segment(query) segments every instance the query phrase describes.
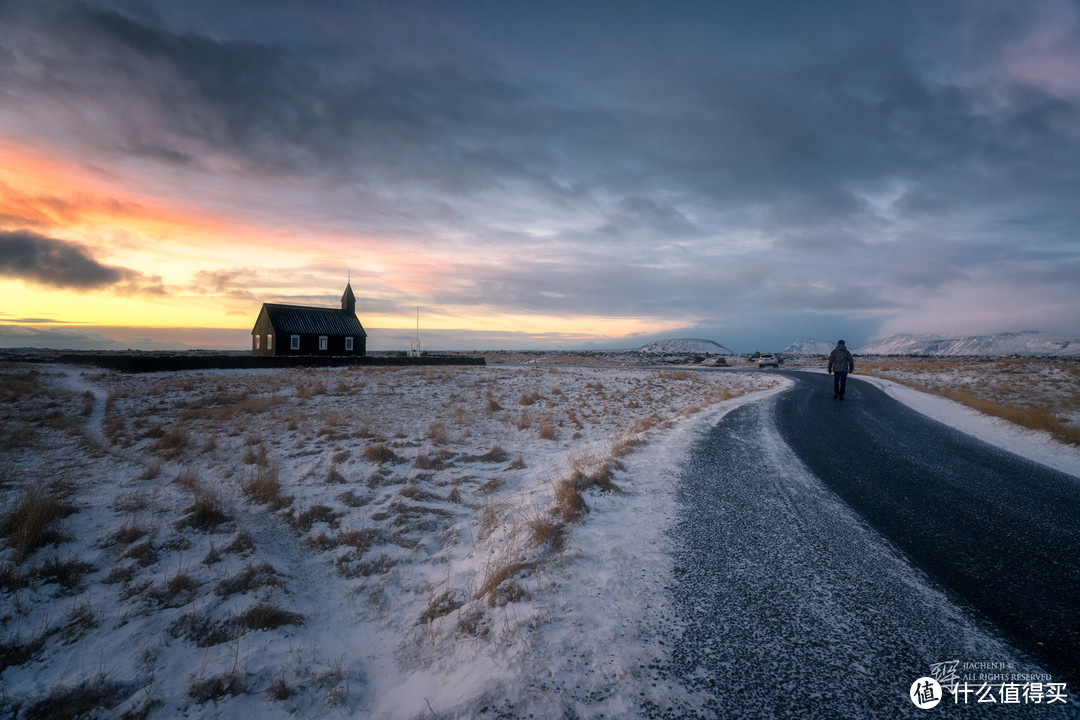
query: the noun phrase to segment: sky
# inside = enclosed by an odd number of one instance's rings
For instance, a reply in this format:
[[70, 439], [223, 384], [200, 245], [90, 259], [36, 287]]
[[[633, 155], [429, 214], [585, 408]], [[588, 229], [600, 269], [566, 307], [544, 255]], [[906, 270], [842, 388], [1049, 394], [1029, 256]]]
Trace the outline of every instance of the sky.
[[423, 345], [443, 349], [555, 349], [633, 347], [664, 337], [707, 337], [737, 352], [776, 351], [798, 338], [847, 339], [849, 347], [898, 333], [1080, 332], [1080, 4], [1074, 0], [935, 2], [603, 2], [186, 0], [0, 1], [0, 345], [122, 348], [250, 347], [250, 331], [263, 301], [335, 306], [350, 281], [371, 349], [406, 349], [419, 321]]

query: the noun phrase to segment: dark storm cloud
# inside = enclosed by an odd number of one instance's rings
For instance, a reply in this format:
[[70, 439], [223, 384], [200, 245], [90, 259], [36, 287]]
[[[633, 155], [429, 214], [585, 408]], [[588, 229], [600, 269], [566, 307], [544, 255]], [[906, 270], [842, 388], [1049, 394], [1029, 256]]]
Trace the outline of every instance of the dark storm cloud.
[[127, 268], [104, 265], [91, 257], [81, 245], [28, 232], [0, 232], [0, 275], [50, 287], [84, 290], [96, 290], [108, 288], [125, 293], [143, 292], [153, 294], [163, 293], [159, 278], [147, 278], [141, 273]]
[[[87, 5], [71, 5], [50, 17], [56, 43], [44, 50], [46, 66], [81, 67], [74, 75], [40, 80], [58, 92], [107, 90], [151, 113], [144, 123], [122, 118], [125, 151], [171, 163], [189, 163], [202, 152], [228, 152], [253, 167], [293, 173], [332, 173], [363, 183], [417, 183], [440, 193], [471, 194], [511, 184], [562, 204], [606, 194], [654, 233], [690, 232], [684, 208], [669, 207], [667, 220], [652, 228], [633, 213], [633, 204], [660, 206], [659, 189], [675, 188], [686, 209], [700, 204], [736, 223], [747, 204], [761, 208], [754, 221], [785, 227], [839, 217], [872, 218], [860, 190], [887, 182], [904, 182], [911, 197], [900, 207], [925, 212], [946, 182], [975, 205], [1016, 190], [995, 180], [986, 170], [1007, 165], [1014, 174], [1037, 164], [1039, 185], [1051, 189], [1067, 178], [1074, 190], [1076, 104], [1043, 89], [1015, 84], [996, 90], [1006, 102], [992, 112], [983, 110], [980, 89], [931, 79], [913, 58], [916, 53], [891, 35], [917, 34], [925, 22], [907, 13], [892, 13], [896, 27], [880, 27], [873, 10], [853, 13], [849, 34], [823, 37], [830, 49], [769, 44], [746, 56], [717, 52], [708, 64], [669, 78], [690, 100], [679, 105], [650, 101], [651, 87], [627, 91], [629, 102], [606, 103], [510, 78], [507, 70], [452, 38], [443, 37], [438, 52], [381, 44], [361, 22], [351, 28], [349, 43], [274, 38], [262, 41], [170, 28], [150, 14], [138, 16]], [[620, 51], [630, 73], [662, 59], [630, 44]], [[1002, 23], [987, 23], [987, 32], [1002, 33]]]
[[[349, 211], [349, 227], [437, 244], [467, 235], [463, 248], [536, 246], [545, 258], [511, 268], [461, 264], [456, 282], [430, 300], [463, 306], [503, 303], [520, 311], [697, 317], [752, 308], [801, 309], [800, 296], [828, 310], [906, 311], [912, 301], [989, 276], [1026, 278], [1077, 262], [1080, 219], [1080, 80], [1069, 60], [1077, 36], [1074, 5], [951, 1], [943, 3], [840, 2], [824, 7], [798, 3], [554, 3], [531, 7], [508, 3], [311, 4], [267, 2], [256, 13], [228, 3], [0, 3], [0, 107], [66, 122], [83, 141], [169, 168], [261, 177], [266, 174], [356, 188], [357, 207]], [[213, 288], [236, 287], [235, 278], [207, 275], [198, 283]], [[1046, 42], [1047, 28], [1062, 29], [1060, 39]], [[1059, 62], [1073, 74], [1043, 71]]]

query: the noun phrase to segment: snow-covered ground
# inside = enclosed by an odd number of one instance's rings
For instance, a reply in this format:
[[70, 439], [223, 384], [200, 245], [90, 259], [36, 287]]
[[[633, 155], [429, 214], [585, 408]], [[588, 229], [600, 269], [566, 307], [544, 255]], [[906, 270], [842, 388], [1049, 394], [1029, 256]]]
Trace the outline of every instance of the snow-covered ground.
[[[239, 371], [122, 375], [64, 367], [11, 364], [0, 368], [0, 491], [4, 544], [0, 558], [0, 715], [46, 718], [51, 707], [95, 708], [93, 716], [199, 717], [619, 717], [642, 706], [694, 708], [702, 698], [662, 673], [678, 629], [668, 605], [675, 481], [692, 444], [731, 409], [781, 390], [789, 382], [776, 373], [605, 367], [525, 366]], [[862, 377], [930, 416], [1062, 469], [1080, 476], [1080, 454], [889, 381]], [[42, 520], [33, 535], [32, 508]]]
[[[579, 367], [396, 368], [194, 372], [129, 376], [70, 368], [13, 364], [0, 368], [5, 443], [0, 458], [0, 496], [4, 502], [0, 629], [0, 700], [5, 715], [42, 718], [55, 707], [94, 709], [93, 715], [166, 717], [195, 712], [208, 717], [351, 715], [381, 717], [494, 716], [531, 710], [544, 716], [579, 702], [616, 710], [621, 680], [636, 676], [647, 688], [649, 668], [665, 651], [657, 620], [666, 559], [659, 537], [671, 512], [670, 484], [688, 435], [723, 410], [783, 381], [767, 374]], [[659, 700], [680, 691], [663, 687], [654, 690]]]

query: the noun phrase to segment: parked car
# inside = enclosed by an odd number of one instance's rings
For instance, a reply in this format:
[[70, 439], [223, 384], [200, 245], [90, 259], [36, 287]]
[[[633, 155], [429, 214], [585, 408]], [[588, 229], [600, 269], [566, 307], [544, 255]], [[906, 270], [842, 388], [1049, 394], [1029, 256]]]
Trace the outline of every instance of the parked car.
[[762, 368], [770, 366], [775, 368], [779, 366], [779, 359], [774, 354], [764, 354], [759, 357], [758, 363], [760, 368]]

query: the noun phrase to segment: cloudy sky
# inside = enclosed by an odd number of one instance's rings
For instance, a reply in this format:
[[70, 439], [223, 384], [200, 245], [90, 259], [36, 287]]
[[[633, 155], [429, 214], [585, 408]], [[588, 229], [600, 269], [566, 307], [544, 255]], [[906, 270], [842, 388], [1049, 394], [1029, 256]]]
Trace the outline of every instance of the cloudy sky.
[[739, 351], [776, 350], [800, 337], [847, 338], [851, 346], [898, 332], [971, 334], [1023, 330], [1080, 332], [1080, 5], [1075, 1], [857, 2], [419, 2], [164, 0], [0, 1], [0, 344], [245, 346], [262, 301], [335, 305], [350, 276], [372, 349], [406, 348], [419, 305], [425, 344], [444, 348], [629, 347], [662, 337], [706, 337]]

